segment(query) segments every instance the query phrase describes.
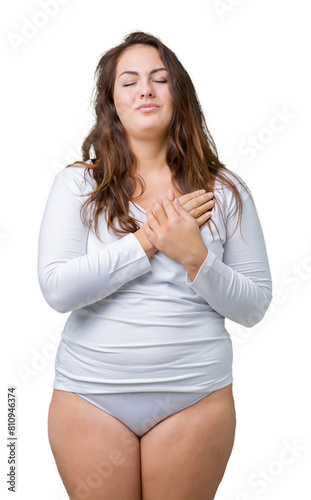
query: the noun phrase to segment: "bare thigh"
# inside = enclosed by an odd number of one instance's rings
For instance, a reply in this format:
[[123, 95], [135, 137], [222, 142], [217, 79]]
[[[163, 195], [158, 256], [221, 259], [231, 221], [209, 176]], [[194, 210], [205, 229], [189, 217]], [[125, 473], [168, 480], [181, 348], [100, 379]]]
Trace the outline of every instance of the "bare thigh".
[[71, 500], [125, 500], [141, 500], [140, 462], [140, 450], [138, 437], [120, 421], [93, 405], [74, 393], [54, 389], [48, 416], [48, 432], [50, 444], [60, 476]]
[[141, 438], [140, 442], [141, 450], [141, 468], [143, 500], [213, 500], [226, 468], [233, 447], [236, 423], [235, 409], [232, 391], [232, 384], [224, 388], [213, 392], [198, 402], [160, 422]]

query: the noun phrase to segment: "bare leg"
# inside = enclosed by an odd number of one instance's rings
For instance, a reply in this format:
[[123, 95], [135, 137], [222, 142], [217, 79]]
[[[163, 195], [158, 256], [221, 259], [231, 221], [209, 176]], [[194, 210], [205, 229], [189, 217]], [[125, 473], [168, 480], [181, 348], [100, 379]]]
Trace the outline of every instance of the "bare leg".
[[175, 414], [160, 422], [141, 438], [141, 464], [143, 500], [213, 500], [226, 468], [233, 447], [236, 423], [234, 402], [232, 392], [232, 383], [225, 388], [215, 391], [193, 405]]
[[49, 411], [48, 422], [48, 428], [49, 440], [59, 473], [69, 496], [71, 500], [132, 500], [141, 500], [140, 459], [140, 450], [138, 437], [120, 421], [93, 405], [74, 393], [54, 389]]

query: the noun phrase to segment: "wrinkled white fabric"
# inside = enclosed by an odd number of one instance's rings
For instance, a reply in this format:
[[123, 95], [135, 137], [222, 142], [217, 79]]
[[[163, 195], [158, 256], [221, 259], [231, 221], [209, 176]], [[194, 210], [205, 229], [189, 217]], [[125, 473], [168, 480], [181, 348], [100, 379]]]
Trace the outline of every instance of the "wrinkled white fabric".
[[[236, 225], [235, 204], [231, 191], [216, 182], [215, 206], [211, 214], [220, 234], [212, 225], [214, 240], [207, 225], [200, 232], [209, 253], [192, 282], [183, 266], [158, 251], [149, 259], [133, 233], [118, 237], [108, 230], [104, 215], [100, 215], [99, 226], [100, 240], [84, 226], [80, 216], [80, 208], [86, 198], [79, 195], [89, 193], [94, 187], [94, 183], [85, 167], [76, 166], [67, 168], [57, 174], [50, 192], [43, 216], [39, 237], [38, 274], [41, 290], [47, 302], [59, 312], [72, 311], [65, 325], [56, 358], [54, 388], [82, 393], [158, 392], [163, 391], [205, 393], [228, 385], [232, 380], [232, 347], [230, 337], [224, 325], [224, 317], [248, 327], [253, 326], [262, 319], [269, 306], [272, 295], [271, 277], [264, 239], [256, 209], [250, 196], [242, 185], [237, 186], [243, 198], [242, 235], [239, 229], [233, 234]], [[146, 219], [146, 211], [130, 202], [130, 212], [142, 226]], [[223, 219], [219, 206], [223, 206]]]

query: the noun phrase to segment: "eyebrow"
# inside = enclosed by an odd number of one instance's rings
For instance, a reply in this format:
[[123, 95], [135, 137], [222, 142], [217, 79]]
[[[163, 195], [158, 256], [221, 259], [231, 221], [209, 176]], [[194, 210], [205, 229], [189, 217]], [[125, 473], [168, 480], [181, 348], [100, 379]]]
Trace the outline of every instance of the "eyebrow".
[[[136, 75], [138, 76], [138, 72], [134, 71], [125, 71], [119, 75], [120, 78], [123, 74], [127, 74]], [[163, 68], [158, 68], [151, 71], [150, 74], [154, 74], [155, 73], [163, 70], [167, 71], [166, 68], [162, 67]]]

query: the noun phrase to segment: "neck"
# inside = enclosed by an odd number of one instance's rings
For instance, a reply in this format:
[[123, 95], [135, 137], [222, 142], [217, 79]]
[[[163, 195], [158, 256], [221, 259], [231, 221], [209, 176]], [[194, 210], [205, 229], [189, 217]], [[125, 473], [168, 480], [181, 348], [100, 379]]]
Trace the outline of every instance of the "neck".
[[132, 150], [138, 159], [138, 166], [137, 171], [140, 175], [144, 176], [152, 174], [159, 174], [168, 169], [166, 161], [167, 139], [166, 137], [165, 139], [157, 141], [152, 140], [149, 141], [145, 139], [143, 140], [131, 139], [130, 144]]

